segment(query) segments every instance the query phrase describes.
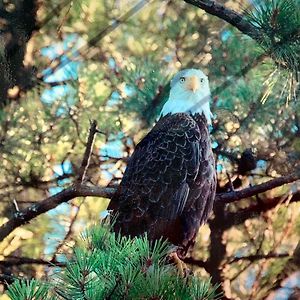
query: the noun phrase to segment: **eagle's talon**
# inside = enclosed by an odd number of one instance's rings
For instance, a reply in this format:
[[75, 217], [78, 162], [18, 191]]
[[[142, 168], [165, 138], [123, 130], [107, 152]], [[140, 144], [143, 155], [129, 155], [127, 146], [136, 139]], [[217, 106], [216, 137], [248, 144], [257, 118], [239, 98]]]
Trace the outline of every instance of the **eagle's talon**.
[[181, 277], [185, 278], [192, 274], [192, 271], [188, 268], [184, 262], [178, 255], [177, 251], [173, 251], [175, 252], [170, 253], [169, 257], [171, 261], [175, 264], [178, 270]]

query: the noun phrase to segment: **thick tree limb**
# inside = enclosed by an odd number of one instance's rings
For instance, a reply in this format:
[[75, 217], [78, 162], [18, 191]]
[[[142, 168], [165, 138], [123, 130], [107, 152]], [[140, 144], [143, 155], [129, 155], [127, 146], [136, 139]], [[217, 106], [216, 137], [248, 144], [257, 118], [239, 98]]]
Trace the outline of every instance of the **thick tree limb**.
[[283, 201], [282, 202], [282, 197], [278, 197], [271, 199], [267, 199], [263, 201], [265, 202], [256, 203], [246, 208], [238, 210], [237, 212], [226, 212], [225, 216], [225, 220], [221, 226], [223, 230], [227, 230], [233, 226], [239, 225], [245, 222], [246, 220], [257, 217], [262, 213], [270, 210], [276, 207], [279, 203], [282, 204], [291, 203], [300, 201], [300, 192], [296, 192], [298, 193], [293, 194], [291, 198], [287, 197], [288, 198]]
[[289, 175], [280, 177], [255, 186], [249, 187], [242, 190], [229, 192], [227, 193], [221, 193], [217, 195], [215, 200], [219, 202], [225, 203], [229, 203], [233, 202], [259, 194], [275, 188], [283, 185], [289, 183], [294, 182], [300, 179], [300, 170], [298, 170], [293, 173]]
[[60, 204], [68, 201], [77, 197], [96, 196], [98, 197], [111, 198], [116, 189], [112, 188], [108, 188], [94, 187], [86, 185], [79, 185], [81, 186], [72, 185], [72, 186], [54, 195], [32, 205], [20, 212], [16, 212], [12, 218], [0, 227], [0, 242], [14, 230], [14, 229], [27, 223], [36, 217], [56, 207]]
[[[22, 211], [16, 212], [12, 218], [0, 227], [0, 241], [10, 234], [14, 229], [27, 223], [36, 217], [56, 207], [60, 204], [68, 201], [77, 197], [83, 197], [90, 196], [107, 198], [111, 198], [117, 188], [109, 187], [100, 187], [90, 186], [86, 184], [81, 184], [79, 185], [73, 185], [59, 193], [34, 204]], [[238, 191], [218, 194], [216, 197], [216, 201], [224, 203], [229, 203], [253, 196], [258, 194], [300, 179], [300, 171], [298, 171], [289, 175], [274, 179], [264, 183]], [[251, 214], [257, 215], [260, 211], [264, 211], [263, 207], [256, 205], [255, 209], [251, 208], [244, 209], [241, 213], [238, 212], [229, 218], [233, 221], [225, 224], [232, 224], [238, 219], [244, 219], [245, 215], [247, 220]], [[276, 201], [265, 205], [267, 209], [274, 207], [281, 201], [275, 198]], [[239, 214], [238, 218], [234, 217]], [[226, 215], [227, 220], [228, 215]]]
[[[10, 10], [6, 10], [3, 0], [0, 6], [0, 16], [1, 28], [0, 33], [1, 47], [0, 66], [1, 70], [0, 75], [0, 105], [2, 108], [6, 105], [10, 103], [9, 99], [14, 99], [18, 98], [21, 90], [27, 90], [33, 86], [32, 73], [30, 62], [26, 65], [24, 63], [26, 49], [26, 45], [33, 33], [37, 29], [36, 22], [38, 5], [37, 1], [31, 0], [24, 1], [19, 1], [19, 3], [14, 5], [14, 9]], [[9, 91], [16, 86], [17, 87], [15, 92], [11, 94]]]
[[237, 28], [238, 30], [254, 39], [259, 42], [261, 34], [258, 29], [245, 19], [243, 15], [236, 12], [215, 1], [211, 0], [183, 0], [186, 2], [206, 11], [206, 12], [210, 14], [218, 17], [222, 19]]

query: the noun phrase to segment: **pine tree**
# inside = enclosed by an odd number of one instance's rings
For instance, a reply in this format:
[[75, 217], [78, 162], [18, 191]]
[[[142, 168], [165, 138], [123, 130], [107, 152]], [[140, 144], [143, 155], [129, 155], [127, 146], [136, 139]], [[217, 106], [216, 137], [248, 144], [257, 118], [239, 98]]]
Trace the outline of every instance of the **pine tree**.
[[109, 225], [103, 223], [88, 230], [82, 234], [81, 245], [76, 247], [71, 258], [66, 258], [65, 268], [59, 268], [46, 283], [35, 279], [29, 280], [17, 280], [9, 286], [8, 293], [12, 300], [41, 300], [68, 299], [81, 300], [114, 299], [173, 299], [200, 299], [217, 299], [216, 287], [212, 287], [209, 280], [204, 280], [192, 275], [187, 275], [184, 279], [179, 273], [175, 266], [168, 263], [168, 254], [172, 251], [172, 247], [164, 240], [149, 241], [146, 236], [135, 238], [124, 237], [118, 234], [112, 233]]
[[[49, 187], [58, 190], [68, 186], [77, 173], [79, 162], [79, 153], [83, 153], [84, 143], [79, 143], [88, 127], [90, 118], [97, 119], [106, 135], [98, 138], [96, 147], [101, 153], [94, 151], [88, 176], [95, 185], [104, 185], [99, 178], [113, 163], [118, 162], [117, 170], [123, 170], [134, 145], [152, 125], [168, 95], [170, 77], [178, 68], [191, 67], [205, 68], [209, 75], [213, 97], [214, 127], [212, 131], [212, 138], [219, 166], [226, 167], [226, 172], [218, 171], [219, 183], [227, 182], [227, 173], [234, 174], [237, 162], [242, 161], [244, 150], [251, 146], [258, 151], [258, 157], [264, 165], [254, 177], [256, 183], [293, 172], [300, 162], [300, 131], [299, 120], [300, 102], [292, 100], [299, 98], [300, 27], [299, 0], [285, 0], [247, 1], [248, 9], [241, 14], [254, 30], [250, 38], [243, 32], [217, 19], [181, 1], [170, 1], [166, 7], [160, 7], [164, 2], [154, 1], [139, 15], [129, 21], [119, 22], [123, 25], [110, 36], [103, 36], [115, 22], [118, 10], [112, 3], [124, 1], [99, 1], [94, 12], [84, 8], [97, 2], [90, 0], [77, 1], [57, 18], [44, 18], [51, 21], [37, 39], [35, 49], [44, 48], [51, 36], [50, 44], [56, 44], [57, 27], [66, 34], [73, 33], [86, 41], [92, 48], [91, 55], [87, 57], [88, 47], [81, 50], [82, 61], [76, 78], [56, 83], [70, 88], [67, 93], [48, 102], [41, 100], [41, 93], [50, 88], [46, 81], [48, 75], [34, 80], [34, 87], [30, 84], [23, 85], [18, 101], [3, 101], [6, 110], [0, 110], [0, 121], [5, 129], [0, 134], [1, 160], [1, 195], [0, 222], [15, 213], [12, 199], [43, 200]], [[84, 233], [81, 246], [74, 248], [71, 259], [66, 253], [65, 268], [58, 268], [48, 281], [30, 280], [17, 280], [8, 288], [11, 299], [213, 299], [217, 294], [208, 281], [191, 276], [184, 279], [177, 275], [175, 267], [166, 263], [170, 247], [165, 241], [150, 243], [146, 238], [126, 239], [109, 232], [109, 228], [97, 226]], [[209, 225], [213, 239], [206, 241], [200, 236], [194, 252], [201, 260], [213, 282], [231, 282], [232, 297], [247, 298], [251, 292], [248, 281], [255, 273], [260, 284], [254, 290], [256, 299], [263, 299], [293, 268], [285, 268], [289, 248], [300, 238], [300, 217], [291, 222], [291, 214], [299, 211], [299, 192], [293, 196], [285, 186], [274, 195], [261, 195], [226, 205], [217, 211], [218, 215]], [[25, 227], [35, 237], [24, 241], [17, 251], [26, 256], [41, 256], [44, 252], [45, 235], [50, 231], [50, 215], [41, 215]], [[122, 144], [124, 158], [105, 156], [104, 144], [115, 140]], [[93, 220], [98, 219], [98, 212], [105, 207], [105, 201], [90, 197], [85, 200], [86, 209], [94, 213]], [[67, 160], [73, 168], [64, 169], [62, 176], [52, 177], [52, 166]], [[34, 62], [42, 75], [46, 64], [42, 57], [36, 56]], [[16, 275], [22, 273], [27, 277], [33, 273], [34, 266], [12, 271]], [[55, 2], [62, 6], [69, 1], [50, 1], [45, 11], [52, 11]], [[217, 1], [185, 0], [198, 6]], [[83, 24], [81, 14], [85, 14], [94, 21]], [[257, 272], [264, 257], [267, 261], [263, 272]], [[85, 225], [91, 219], [90, 214], [78, 221]], [[10, 240], [5, 240], [0, 247], [7, 250]], [[283, 233], [291, 229], [292, 234], [282, 239]], [[275, 212], [270, 211], [275, 203], [279, 203]], [[27, 206], [19, 202], [21, 211]], [[273, 235], [265, 234], [265, 226]], [[15, 254], [13, 246], [7, 253]], [[65, 63], [58, 62], [59, 67]]]

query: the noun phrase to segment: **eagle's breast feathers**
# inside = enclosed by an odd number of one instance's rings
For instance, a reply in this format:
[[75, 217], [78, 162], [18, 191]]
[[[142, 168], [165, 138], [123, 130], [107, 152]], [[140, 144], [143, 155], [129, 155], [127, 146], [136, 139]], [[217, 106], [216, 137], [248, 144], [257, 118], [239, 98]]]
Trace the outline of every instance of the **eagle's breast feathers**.
[[147, 232], [148, 237], [152, 239], [163, 237], [167, 238], [176, 245], [188, 246], [194, 238], [201, 224], [206, 221], [212, 209], [215, 193], [216, 182], [215, 167], [208, 129], [205, 117], [199, 114], [191, 115], [184, 113], [176, 113], [163, 116], [154, 127], [137, 146], [128, 163], [124, 176], [117, 192], [111, 202], [109, 209], [116, 211], [117, 215], [114, 226], [116, 231], [121, 231], [122, 234], [136, 236]]

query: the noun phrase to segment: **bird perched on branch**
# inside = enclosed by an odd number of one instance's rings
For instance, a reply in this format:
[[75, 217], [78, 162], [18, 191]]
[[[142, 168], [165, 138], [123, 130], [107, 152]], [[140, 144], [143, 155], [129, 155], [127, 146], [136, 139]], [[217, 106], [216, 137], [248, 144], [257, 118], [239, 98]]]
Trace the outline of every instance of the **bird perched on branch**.
[[108, 208], [112, 210], [116, 217], [114, 225], [114, 230], [124, 235], [137, 236], [147, 233], [150, 239], [166, 238], [181, 249], [181, 254], [185, 255], [189, 248], [194, 244], [196, 235], [200, 226], [205, 222], [211, 213], [215, 196], [216, 182], [215, 166], [208, 129], [208, 125], [211, 121], [211, 113], [209, 104], [210, 96], [209, 82], [207, 77], [202, 71], [195, 69], [188, 69], [178, 72], [172, 80], [169, 98], [163, 107], [160, 117], [157, 123], [136, 147], [134, 153], [130, 159], [121, 183]]

